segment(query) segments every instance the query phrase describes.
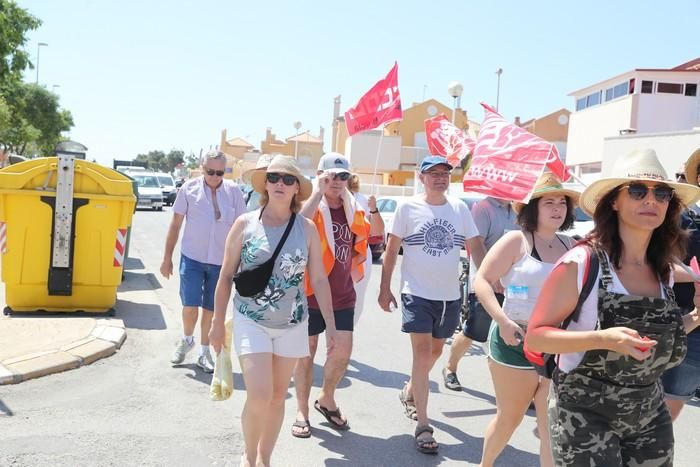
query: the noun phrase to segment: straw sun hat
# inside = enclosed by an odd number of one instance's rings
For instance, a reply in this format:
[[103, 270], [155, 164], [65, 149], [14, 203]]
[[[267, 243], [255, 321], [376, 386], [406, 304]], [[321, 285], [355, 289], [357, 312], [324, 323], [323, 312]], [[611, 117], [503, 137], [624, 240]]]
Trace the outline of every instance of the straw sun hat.
[[265, 193], [266, 174], [271, 173], [288, 174], [296, 177], [299, 183], [299, 190], [298, 199], [301, 201], [306, 199], [311, 195], [312, 189], [312, 184], [299, 170], [293, 158], [288, 156], [278, 155], [271, 160], [266, 170], [254, 170], [251, 176], [251, 184], [258, 193]]
[[688, 160], [685, 165], [685, 177], [687, 182], [693, 185], [697, 185], [698, 167], [700, 164], [700, 149], [696, 149], [692, 154]]
[[243, 173], [241, 177], [244, 183], [251, 184], [251, 179], [253, 174], [257, 171], [264, 171], [272, 160], [274, 155], [266, 154], [261, 154], [256, 162], [255, 168], [247, 170]]
[[[570, 198], [574, 206], [577, 204], [580, 195], [577, 191], [564, 188], [559, 178], [556, 175], [546, 172], [541, 175], [536, 184], [532, 195], [530, 201], [546, 196], [566, 196]], [[513, 209], [518, 215], [526, 204], [517, 202], [512, 203]]]
[[[700, 198], [700, 188], [693, 185], [673, 181], [669, 179], [665, 170], [659, 160], [655, 151], [651, 149], [637, 149], [625, 156], [618, 158], [613, 167], [610, 176], [595, 181], [584, 190], [580, 197], [579, 204], [585, 213], [592, 216], [599, 201], [609, 192], [619, 186], [634, 181], [653, 181], [662, 182], [673, 189], [677, 198], [686, 206], [690, 205]], [[695, 171], [698, 169], [696, 164]]]

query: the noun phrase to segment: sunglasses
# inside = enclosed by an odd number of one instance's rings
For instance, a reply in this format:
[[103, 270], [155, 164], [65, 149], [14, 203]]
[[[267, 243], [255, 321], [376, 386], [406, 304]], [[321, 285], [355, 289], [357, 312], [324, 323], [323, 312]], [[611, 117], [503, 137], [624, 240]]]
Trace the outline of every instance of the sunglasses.
[[286, 186], [291, 186], [298, 182], [298, 178], [293, 175], [274, 173], [266, 173], [266, 180], [273, 184], [278, 183], [281, 179]]
[[657, 202], [670, 202], [674, 195], [674, 191], [671, 187], [664, 185], [658, 185], [654, 187], [648, 187], [647, 185], [640, 183], [634, 183], [625, 186], [631, 199], [639, 201], [644, 199], [651, 190], [653, 193]]
[[333, 180], [338, 179], [342, 181], [346, 181], [350, 178], [351, 174], [347, 172], [342, 172], [338, 173], [332, 174]]
[[206, 169], [205, 171], [207, 175], [212, 176], [216, 175], [217, 176], [222, 177], [225, 173], [225, 171], [219, 170], [210, 169]]

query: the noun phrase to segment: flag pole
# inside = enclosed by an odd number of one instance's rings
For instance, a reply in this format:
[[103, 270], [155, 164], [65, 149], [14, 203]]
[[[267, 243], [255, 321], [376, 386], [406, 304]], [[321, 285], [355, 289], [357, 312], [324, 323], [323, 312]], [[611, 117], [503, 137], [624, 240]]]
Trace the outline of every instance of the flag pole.
[[381, 147], [382, 142], [384, 134], [384, 124], [382, 124], [380, 128], [380, 135], [375, 162], [374, 170], [372, 179], [374, 187], [374, 195], [376, 195], [378, 191], [378, 184], [376, 183], [376, 179], [378, 168], [378, 160], [380, 155]]
[[568, 169], [568, 172], [571, 176], [574, 179], [579, 183], [585, 187], [589, 186], [582, 180], [582, 179], [575, 175], [573, 171], [570, 170], [572, 169]]

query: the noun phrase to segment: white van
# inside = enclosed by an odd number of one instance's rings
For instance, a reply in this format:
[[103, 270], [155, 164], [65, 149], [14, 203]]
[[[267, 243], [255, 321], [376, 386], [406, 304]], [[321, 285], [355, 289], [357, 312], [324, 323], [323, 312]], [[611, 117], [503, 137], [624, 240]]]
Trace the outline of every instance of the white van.
[[150, 208], [154, 210], [162, 211], [163, 207], [163, 194], [161, 184], [155, 172], [141, 171], [127, 173], [128, 175], [138, 182], [138, 194], [137, 209], [142, 208]]
[[156, 175], [160, 184], [161, 184], [162, 188], [163, 202], [164, 200], [165, 205], [170, 206], [174, 203], [177, 192], [173, 178], [170, 174], [166, 173], [157, 172]]

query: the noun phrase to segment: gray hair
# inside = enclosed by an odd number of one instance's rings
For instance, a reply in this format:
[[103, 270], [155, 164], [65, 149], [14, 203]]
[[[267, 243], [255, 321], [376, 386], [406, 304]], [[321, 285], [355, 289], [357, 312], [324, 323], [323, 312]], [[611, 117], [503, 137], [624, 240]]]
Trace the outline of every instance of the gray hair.
[[227, 162], [227, 158], [224, 152], [213, 150], [211, 150], [206, 153], [203, 161], [202, 164], [206, 164], [207, 161], [214, 160], [222, 161], [225, 163]]

